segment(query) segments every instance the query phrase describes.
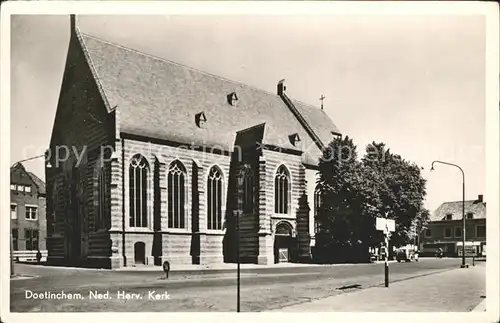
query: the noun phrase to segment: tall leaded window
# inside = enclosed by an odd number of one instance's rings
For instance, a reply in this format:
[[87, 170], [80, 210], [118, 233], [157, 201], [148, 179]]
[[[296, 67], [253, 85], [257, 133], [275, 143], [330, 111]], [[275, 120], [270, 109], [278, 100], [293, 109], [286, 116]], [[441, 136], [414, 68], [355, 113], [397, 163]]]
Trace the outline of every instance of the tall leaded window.
[[52, 187], [52, 193], [50, 197], [51, 199], [51, 214], [47, 214], [51, 220], [47, 222], [47, 228], [48, 234], [50, 237], [55, 230], [57, 221], [59, 215], [58, 210], [58, 202], [59, 188], [57, 184], [57, 178], [55, 178]]
[[130, 227], [147, 227], [148, 215], [147, 191], [148, 187], [148, 177], [149, 167], [145, 158], [140, 155], [135, 155], [130, 162], [129, 171], [129, 198], [130, 202], [129, 219], [129, 223]]
[[244, 214], [252, 214], [254, 211], [254, 176], [251, 168], [247, 165], [245, 165], [240, 174], [241, 178], [242, 192], [242, 210]]
[[315, 233], [318, 233], [319, 231], [319, 223], [318, 218], [319, 210], [321, 206], [321, 196], [320, 189], [319, 185], [317, 186], [316, 187], [314, 193], [314, 223]]
[[287, 169], [283, 164], [278, 169], [275, 178], [275, 213], [280, 214], [288, 214], [289, 192], [290, 192], [289, 185], [289, 173]]
[[107, 193], [106, 176], [106, 172], [105, 167], [101, 167], [98, 172], [97, 179], [97, 215], [96, 228], [105, 228], [105, 222], [108, 216], [107, 211]]
[[168, 172], [168, 228], [186, 228], [185, 214], [186, 192], [186, 170], [182, 163], [178, 161], [174, 161], [170, 166]]
[[214, 166], [210, 169], [207, 184], [208, 215], [208, 221], [207, 226], [209, 230], [222, 230], [222, 192], [223, 194], [222, 186], [223, 180], [222, 171], [216, 166]]

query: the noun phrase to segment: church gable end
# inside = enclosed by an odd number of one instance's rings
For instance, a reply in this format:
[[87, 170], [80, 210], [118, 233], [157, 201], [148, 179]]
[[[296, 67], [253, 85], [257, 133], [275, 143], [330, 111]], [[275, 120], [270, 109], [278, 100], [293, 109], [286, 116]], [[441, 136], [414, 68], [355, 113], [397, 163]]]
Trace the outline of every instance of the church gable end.
[[[105, 206], [95, 207], [96, 174], [95, 165], [101, 155], [101, 147], [106, 147], [108, 153], [113, 149], [115, 142], [115, 111], [108, 113], [103, 96], [82, 45], [78, 29], [74, 25], [74, 20], [72, 16], [72, 25], [65, 67], [48, 154], [50, 158], [51, 169], [46, 169], [47, 186], [51, 188], [51, 194], [58, 197], [46, 206], [48, 213], [54, 215], [48, 218], [48, 226], [56, 229], [47, 239], [50, 260], [61, 259], [72, 259], [77, 262], [91, 255], [100, 256], [109, 253], [109, 236], [99, 223], [109, 223], [109, 219], [97, 219], [96, 211], [103, 207], [107, 210], [102, 214], [109, 214], [110, 198], [101, 198], [107, 202]], [[69, 236], [78, 241], [83, 241], [80, 250], [69, 250], [60, 247]], [[102, 182], [100, 187], [109, 187], [111, 168], [109, 160], [104, 166], [106, 185]], [[96, 234], [98, 226], [102, 230]]]

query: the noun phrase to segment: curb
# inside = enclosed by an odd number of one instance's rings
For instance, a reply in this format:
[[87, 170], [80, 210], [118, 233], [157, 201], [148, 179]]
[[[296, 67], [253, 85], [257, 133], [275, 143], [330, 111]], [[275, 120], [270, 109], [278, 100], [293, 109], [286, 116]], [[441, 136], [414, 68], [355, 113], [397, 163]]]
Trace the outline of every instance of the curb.
[[[383, 260], [376, 260], [378, 261], [374, 261], [371, 263], [378, 264], [383, 264], [386, 262]], [[398, 261], [396, 260], [388, 260], [388, 262], [387, 260], [388, 264], [392, 263], [396, 263]]]
[[473, 312], [486, 312], [486, 298], [480, 302], [472, 311]]
[[10, 280], [18, 280], [31, 279], [36, 278], [39, 276], [31, 275], [19, 274], [15, 274], [15, 275], [10, 277]]
[[[78, 267], [37, 264], [24, 264], [30, 267], [37, 268], [42, 268], [68, 270], [91, 271], [113, 272], [134, 273], [142, 272], [145, 273], [163, 273], [162, 266], [156, 266], [123, 267], [115, 269], [100, 268]], [[241, 268], [241, 272], [251, 272], [265, 269], [278, 270], [276, 269], [305, 268], [322, 268], [329, 267], [346, 266], [384, 264], [384, 260], [367, 263], [347, 263], [327, 264], [305, 263], [292, 263], [285, 265], [274, 264], [272, 265], [257, 265], [245, 266], [248, 264], [242, 264]], [[184, 267], [185, 266], [171, 268], [170, 273], [181, 274], [195, 274], [212, 273], [214, 274], [236, 272], [236, 264], [232, 264], [233, 266], [213, 266], [196, 265]], [[397, 260], [389, 260], [388, 263], [391, 264], [397, 263]]]

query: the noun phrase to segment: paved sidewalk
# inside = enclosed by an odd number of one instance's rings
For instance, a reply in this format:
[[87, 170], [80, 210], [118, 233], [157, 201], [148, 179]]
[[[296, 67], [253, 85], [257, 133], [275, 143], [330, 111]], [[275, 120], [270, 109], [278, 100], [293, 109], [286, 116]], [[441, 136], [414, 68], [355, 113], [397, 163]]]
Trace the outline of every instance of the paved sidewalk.
[[[26, 268], [53, 268], [58, 270], [81, 271], [122, 271], [127, 272], [144, 271], [163, 272], [162, 266], [154, 266], [142, 265], [122, 267], [115, 269], [93, 268], [78, 267], [45, 265], [45, 264], [40, 265], [32, 263], [15, 264], [20, 265]], [[369, 265], [375, 263], [377, 264], [384, 263], [384, 261], [375, 261], [372, 263], [350, 263], [328, 264], [302, 263], [287, 263], [269, 264], [265, 265], [261, 264], [240, 264], [240, 268], [244, 270], [272, 268], [315, 267], [341, 266], [354, 265]], [[237, 263], [215, 263], [217, 264], [201, 265], [186, 264], [184, 265], [171, 265], [171, 272], [186, 272], [209, 271], [234, 271], [237, 267]], [[395, 259], [387, 262], [390, 263], [396, 263]]]
[[[94, 268], [59, 266], [28, 264], [16, 264], [16, 273], [21, 271], [23, 274], [36, 275], [37, 270], [55, 270], [59, 272], [90, 272], [94, 271], [101, 272], [107, 271], [108, 272], [157, 272], [163, 274], [163, 270], [162, 266], [151, 266], [143, 265], [123, 267], [115, 269]], [[232, 272], [237, 270], [237, 264], [229, 263], [220, 263], [222, 264], [202, 265], [193, 265], [189, 264], [183, 265], [172, 265], [170, 271], [180, 273], [213, 272]], [[262, 265], [258, 264], [240, 264], [241, 270], [251, 270], [271, 268], [288, 268], [338, 266], [336, 265], [327, 265], [300, 263], [281, 263], [277, 264]], [[352, 264], [342, 264], [345, 265], [354, 265]]]
[[[238, 264], [232, 263], [217, 263], [219, 264], [201, 265], [193, 265], [189, 264], [183, 265], [171, 265], [171, 272], [182, 271], [195, 271], [218, 270], [236, 270]], [[317, 264], [291, 263], [281, 263], [277, 264], [264, 265], [260, 264], [240, 264], [240, 269], [272, 268], [276, 268], [305, 267], [309, 267], [322, 266]], [[113, 270], [118, 271], [158, 271], [163, 272], [162, 266], [150, 266], [140, 265], [138, 266], [133, 266], [123, 267]]]
[[406, 280], [393, 283], [387, 288], [380, 286], [359, 290], [352, 291], [311, 302], [294, 305], [273, 311], [288, 312], [324, 312], [328, 311], [349, 312], [403, 312], [407, 311], [416, 312], [466, 312], [474, 310], [484, 299], [486, 286], [486, 273], [485, 264], [472, 267], [454, 269], [447, 271]]
[[[273, 264], [275, 263], [266, 265], [260, 264], [240, 264], [240, 269], [252, 269], [275, 268], [311, 267], [341, 266], [352, 265], [370, 265], [370, 263], [352, 263], [330, 264], [299, 263], [283, 263]], [[192, 265], [188, 264], [184, 265], [171, 265], [171, 272], [182, 271], [198, 271], [215, 270], [213, 271], [223, 270], [234, 271], [237, 267], [237, 263], [217, 263], [219, 264], [201, 265]], [[163, 271], [161, 266], [147, 266], [141, 265], [139, 266], [133, 266], [114, 269], [117, 271]], [[377, 261], [373, 263], [382, 263], [384, 262]], [[393, 263], [397, 261], [389, 261], [389, 263]]]

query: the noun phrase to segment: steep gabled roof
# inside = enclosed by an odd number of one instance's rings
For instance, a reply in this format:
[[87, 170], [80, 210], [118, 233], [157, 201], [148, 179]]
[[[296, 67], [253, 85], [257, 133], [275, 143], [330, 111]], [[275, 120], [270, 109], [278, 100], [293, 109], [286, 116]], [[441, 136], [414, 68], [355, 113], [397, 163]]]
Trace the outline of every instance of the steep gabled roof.
[[28, 172], [28, 174], [38, 188], [40, 194], [44, 194], [46, 193], [46, 189], [44, 181], [42, 180], [32, 172]]
[[321, 140], [326, 147], [333, 139], [332, 134], [340, 134], [340, 132], [336, 126], [324, 111], [318, 108], [296, 100], [292, 100], [292, 102], [296, 108], [300, 113], [308, 124], [312, 126], [315, 132]]
[[[451, 220], [462, 220], [462, 201], [455, 201], [453, 202], [446, 202], [440, 205], [434, 212], [430, 217], [430, 221], [441, 221], [446, 220], [447, 213], [452, 215]], [[464, 202], [465, 210], [465, 214], [472, 212], [473, 214], [473, 219], [482, 219], [486, 218], [486, 203], [482, 202], [477, 202], [474, 200], [468, 200]]]
[[[80, 32], [82, 46], [109, 105], [116, 108], [119, 114], [119, 132], [188, 144], [193, 144], [211, 147], [215, 146], [232, 152], [237, 132], [262, 123], [267, 124], [262, 143], [288, 149], [298, 150], [289, 140], [290, 135], [297, 133], [303, 142], [300, 147], [307, 147], [308, 151], [302, 160], [316, 164], [321, 152], [310, 148], [315, 143], [278, 95], [207, 73], [96, 38]], [[310, 125], [327, 144], [332, 138], [331, 131], [339, 131], [323, 111], [302, 105], [298, 108]], [[195, 123], [195, 116], [202, 112], [207, 120], [201, 127]], [[238, 96], [237, 104], [229, 105], [227, 96], [234, 92]]]
[[22, 163], [15, 163], [15, 164], [11, 166], [10, 170], [11, 176], [11, 182], [12, 180], [12, 176], [13, 172], [18, 171], [22, 172], [27, 175], [26, 180], [26, 184], [30, 181], [38, 188], [38, 192], [41, 194], [45, 194], [46, 193], [46, 189], [45, 184], [41, 179], [34, 174], [30, 172], [28, 172]]

